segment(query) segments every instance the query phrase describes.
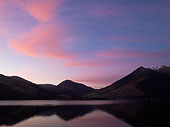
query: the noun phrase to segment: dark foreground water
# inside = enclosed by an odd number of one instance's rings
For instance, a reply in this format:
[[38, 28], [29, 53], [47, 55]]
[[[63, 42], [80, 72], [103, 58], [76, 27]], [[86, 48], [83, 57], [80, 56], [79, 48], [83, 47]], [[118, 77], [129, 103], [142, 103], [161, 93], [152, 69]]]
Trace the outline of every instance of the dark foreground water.
[[166, 102], [146, 102], [110, 101], [0, 101], [0, 126], [25, 127], [170, 127], [170, 103]]

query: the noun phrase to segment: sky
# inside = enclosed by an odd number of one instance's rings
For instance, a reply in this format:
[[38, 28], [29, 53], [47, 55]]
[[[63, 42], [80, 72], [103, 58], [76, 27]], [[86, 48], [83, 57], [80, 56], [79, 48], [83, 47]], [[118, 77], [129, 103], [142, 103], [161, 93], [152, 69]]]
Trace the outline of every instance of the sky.
[[115, 81], [121, 78], [140, 66], [149, 67], [165, 65], [170, 65], [170, 0], [0, 0], [0, 73], [6, 75], [11, 76], [15, 75], [20, 76], [35, 83], [42, 83], [57, 84], [64, 80], [68, 79], [83, 83], [94, 88], [101, 88], [109, 85]]

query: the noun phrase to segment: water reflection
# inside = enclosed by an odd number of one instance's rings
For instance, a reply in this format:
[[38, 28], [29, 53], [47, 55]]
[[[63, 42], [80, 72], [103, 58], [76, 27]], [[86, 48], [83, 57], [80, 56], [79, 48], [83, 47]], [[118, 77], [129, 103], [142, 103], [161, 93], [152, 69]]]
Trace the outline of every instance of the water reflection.
[[155, 127], [170, 126], [170, 117], [168, 117], [170, 112], [170, 103], [117, 103], [119, 104], [99, 105], [70, 105], [48, 106], [0, 106], [0, 126], [26, 127], [28, 126], [31, 127], [60, 127], [64, 126], [75, 127], [85, 127], [89, 126], [98, 127], [134, 127]]

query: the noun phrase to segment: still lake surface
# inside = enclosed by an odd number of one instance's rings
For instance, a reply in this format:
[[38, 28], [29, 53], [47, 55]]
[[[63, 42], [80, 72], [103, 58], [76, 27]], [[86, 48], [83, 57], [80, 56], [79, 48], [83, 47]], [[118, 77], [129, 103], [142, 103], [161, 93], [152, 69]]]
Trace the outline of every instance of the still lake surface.
[[126, 101], [50, 101], [0, 101], [0, 127], [4, 127], [8, 126], [13, 127], [164, 127], [170, 127], [170, 102], [162, 102], [156, 101], [156, 102]]

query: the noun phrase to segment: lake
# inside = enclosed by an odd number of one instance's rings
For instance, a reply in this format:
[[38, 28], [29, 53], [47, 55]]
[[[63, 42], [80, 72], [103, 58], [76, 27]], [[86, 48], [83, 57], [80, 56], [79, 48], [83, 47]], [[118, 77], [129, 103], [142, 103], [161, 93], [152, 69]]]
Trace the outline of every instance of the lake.
[[154, 102], [128, 101], [0, 101], [0, 127], [4, 127], [8, 126], [13, 127], [161, 127], [166, 126], [166, 127], [170, 126], [170, 116], [169, 118], [170, 110], [170, 102], [157, 102], [159, 101]]

